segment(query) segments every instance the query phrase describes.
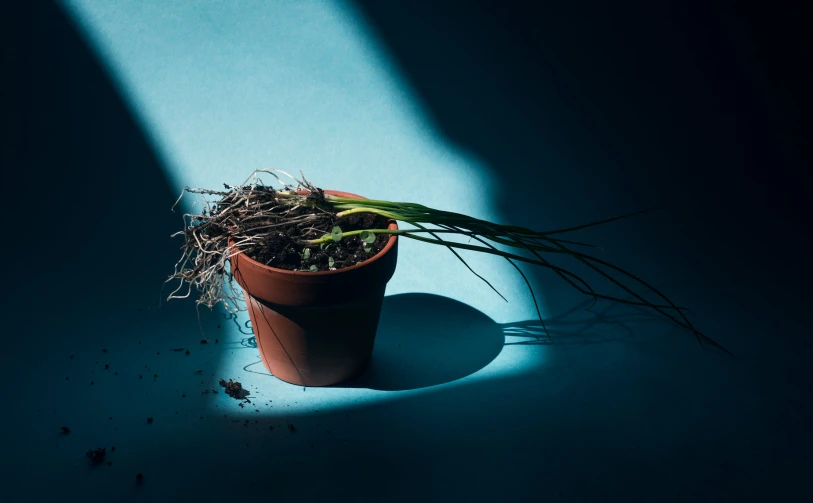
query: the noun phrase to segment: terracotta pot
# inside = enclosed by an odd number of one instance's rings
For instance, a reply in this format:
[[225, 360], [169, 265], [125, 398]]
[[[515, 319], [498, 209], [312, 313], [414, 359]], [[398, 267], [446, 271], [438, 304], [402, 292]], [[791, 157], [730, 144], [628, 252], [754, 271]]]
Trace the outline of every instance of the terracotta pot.
[[[395, 270], [397, 258], [397, 237], [391, 235], [386, 245], [378, 254], [359, 264], [334, 271], [303, 272], [278, 269], [264, 265], [242, 254], [231, 257], [233, 275], [244, 292], [254, 334], [263, 364], [273, 375], [286, 382], [306, 386], [327, 386], [344, 381], [362, 372], [367, 366], [371, 358], [386, 285]], [[325, 190], [329, 194], [343, 197], [364, 199], [360, 196], [343, 192]], [[390, 220], [389, 229], [397, 229], [396, 223]]]

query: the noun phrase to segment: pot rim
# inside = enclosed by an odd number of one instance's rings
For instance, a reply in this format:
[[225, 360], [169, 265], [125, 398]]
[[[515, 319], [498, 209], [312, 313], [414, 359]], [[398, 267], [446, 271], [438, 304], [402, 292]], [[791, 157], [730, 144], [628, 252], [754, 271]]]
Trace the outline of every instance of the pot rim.
[[[276, 274], [295, 276], [307, 275], [316, 277], [333, 275], [352, 271], [371, 264], [383, 257], [395, 246], [397, 239], [397, 235], [390, 235], [387, 244], [377, 254], [357, 264], [332, 271], [292, 271], [284, 269], [275, 268], [259, 262], [242, 253], [232, 256], [232, 259], [237, 259], [256, 268], [265, 269]], [[352, 193], [327, 189], [323, 191], [328, 194], [343, 197], [357, 199], [368, 199]], [[394, 230], [399, 229], [395, 220], [389, 220], [388, 228]], [[230, 235], [229, 240], [229, 247], [233, 241]], [[308, 193], [308, 191], [297, 191], [300, 193]]]

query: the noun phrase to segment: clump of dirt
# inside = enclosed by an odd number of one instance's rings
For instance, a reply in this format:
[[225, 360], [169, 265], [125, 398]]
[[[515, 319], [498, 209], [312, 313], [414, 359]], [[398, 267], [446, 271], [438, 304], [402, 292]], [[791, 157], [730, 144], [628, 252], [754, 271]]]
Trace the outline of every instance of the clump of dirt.
[[220, 379], [219, 383], [221, 387], [224, 387], [226, 391], [226, 394], [233, 398], [242, 399], [244, 394], [244, 391], [240, 382], [235, 381], [230, 378], [228, 382], [223, 379]]

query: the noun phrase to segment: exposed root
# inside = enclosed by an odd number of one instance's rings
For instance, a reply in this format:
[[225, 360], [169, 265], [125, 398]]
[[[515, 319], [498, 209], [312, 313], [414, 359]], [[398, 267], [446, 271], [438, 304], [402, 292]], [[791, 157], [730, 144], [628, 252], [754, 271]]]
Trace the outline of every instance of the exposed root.
[[[171, 237], [183, 236], [182, 255], [166, 283], [177, 281], [177, 285], [166, 300], [190, 297], [194, 288], [199, 293], [195, 303], [211, 308], [221, 303], [227, 311], [233, 313], [246, 310], [241, 289], [235, 286], [229, 265], [230, 258], [240, 253], [251, 253], [268, 246], [268, 238], [275, 228], [294, 226], [298, 232], [291, 239], [297, 242], [320, 237], [329, 232], [335, 220], [335, 213], [322, 207], [325, 199], [324, 191], [303, 179], [299, 180], [281, 170], [265, 169], [257, 170], [241, 185], [224, 185], [225, 191], [185, 187], [173, 207], [173, 211], [186, 193], [214, 196], [214, 200], [196, 201], [194, 205], [199, 203], [204, 207], [200, 213], [184, 213], [184, 229]], [[282, 184], [282, 188], [278, 190], [264, 184], [260, 178], [260, 174], [269, 174]], [[311, 212], [298, 215], [296, 210], [303, 207], [313, 208]], [[295, 185], [283, 182], [279, 174], [287, 176]], [[297, 195], [298, 191], [307, 191], [308, 195]]]

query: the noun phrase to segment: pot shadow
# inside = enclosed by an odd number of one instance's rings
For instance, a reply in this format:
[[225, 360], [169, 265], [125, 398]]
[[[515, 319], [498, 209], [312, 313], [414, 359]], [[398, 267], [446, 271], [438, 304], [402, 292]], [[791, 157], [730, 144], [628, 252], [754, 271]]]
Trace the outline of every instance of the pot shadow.
[[335, 387], [364, 388], [390, 391], [416, 389], [452, 382], [472, 374], [485, 367], [499, 355], [504, 342], [504, 336], [499, 326], [483, 313], [468, 305], [452, 299], [436, 295], [416, 293], [410, 293], [385, 297], [371, 362], [368, 368], [360, 376]]
[[[451, 382], [472, 374], [485, 367], [499, 355], [504, 343], [504, 336], [500, 327], [487, 316], [474, 308], [458, 301], [438, 295], [414, 293], [385, 296], [371, 362], [359, 376], [332, 387], [339, 388], [365, 388], [386, 391], [395, 391], [417, 389]], [[245, 371], [274, 377], [262, 365], [260, 359], [242, 368]], [[242, 339], [240, 346], [247, 348], [257, 348], [254, 336]]]

